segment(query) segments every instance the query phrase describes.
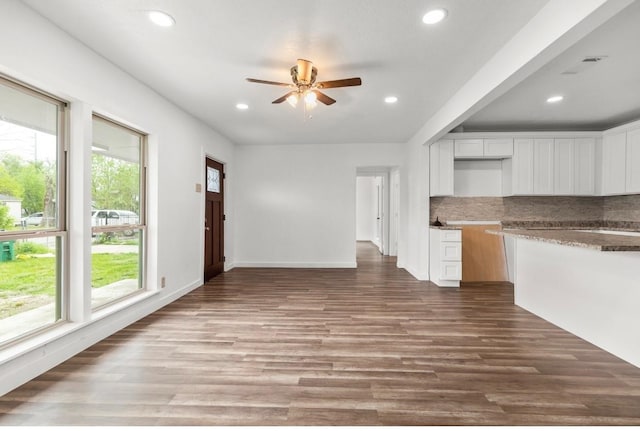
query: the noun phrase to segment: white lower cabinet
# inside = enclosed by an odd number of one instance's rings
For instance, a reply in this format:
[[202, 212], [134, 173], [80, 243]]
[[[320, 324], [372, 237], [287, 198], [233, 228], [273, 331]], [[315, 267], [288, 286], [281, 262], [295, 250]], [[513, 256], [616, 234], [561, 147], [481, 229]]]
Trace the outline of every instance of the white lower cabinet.
[[441, 287], [459, 287], [462, 276], [462, 231], [458, 229], [453, 230], [430, 228], [430, 278], [432, 282]]
[[461, 242], [444, 241], [441, 237], [440, 246], [440, 256], [442, 261], [461, 261], [462, 251]]
[[439, 279], [444, 280], [458, 281], [457, 286], [459, 286], [459, 282], [462, 277], [462, 273], [461, 275], [462, 269], [461, 262], [445, 262], [447, 261], [441, 263], [440, 272], [441, 277]]

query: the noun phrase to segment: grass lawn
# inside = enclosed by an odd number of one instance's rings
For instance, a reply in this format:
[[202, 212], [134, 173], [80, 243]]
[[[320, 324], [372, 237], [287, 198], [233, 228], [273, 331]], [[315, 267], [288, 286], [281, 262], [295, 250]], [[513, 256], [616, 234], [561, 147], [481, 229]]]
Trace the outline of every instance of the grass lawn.
[[98, 288], [125, 279], [138, 279], [139, 273], [139, 255], [136, 253], [120, 253], [116, 254], [104, 253], [92, 254], [92, 288]]
[[[0, 262], [0, 318], [38, 306], [48, 297], [53, 298], [56, 290], [55, 257], [26, 257], [28, 258], [5, 262]], [[138, 279], [138, 253], [122, 253], [118, 254], [106, 253], [92, 254], [92, 288], [98, 288], [125, 279]]]

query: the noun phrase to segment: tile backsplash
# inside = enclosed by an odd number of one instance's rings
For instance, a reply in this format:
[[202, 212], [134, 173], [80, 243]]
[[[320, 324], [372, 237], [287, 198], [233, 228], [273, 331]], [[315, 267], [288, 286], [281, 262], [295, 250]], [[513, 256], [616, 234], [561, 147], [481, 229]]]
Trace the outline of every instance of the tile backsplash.
[[527, 196], [505, 197], [430, 197], [430, 223], [434, 222], [437, 216], [440, 222], [460, 220], [473, 221], [529, 222], [543, 225], [547, 223], [551, 225], [580, 225], [591, 224], [603, 226], [609, 223], [623, 222], [640, 223], [640, 195], [630, 195], [626, 196], [592, 197], [557, 196]]
[[640, 222], [640, 195], [627, 195], [625, 196], [611, 196], [603, 198], [604, 199], [603, 208], [603, 220], [607, 222], [614, 221], [627, 221]]

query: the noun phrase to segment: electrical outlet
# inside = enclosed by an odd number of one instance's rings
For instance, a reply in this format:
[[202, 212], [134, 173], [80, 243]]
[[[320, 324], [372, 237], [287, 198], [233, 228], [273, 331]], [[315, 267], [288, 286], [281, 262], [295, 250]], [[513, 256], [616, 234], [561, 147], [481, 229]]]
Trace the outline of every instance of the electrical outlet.
[[166, 286], [166, 277], [162, 276], [164, 277], [161, 277], [161, 288], [165, 288]]

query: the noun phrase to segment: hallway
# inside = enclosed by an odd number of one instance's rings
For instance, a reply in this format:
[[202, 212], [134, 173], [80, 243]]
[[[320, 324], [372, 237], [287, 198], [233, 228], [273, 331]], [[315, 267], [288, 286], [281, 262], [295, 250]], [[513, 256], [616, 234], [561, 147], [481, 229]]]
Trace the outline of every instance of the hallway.
[[97, 344], [0, 399], [0, 425], [528, 425], [640, 425], [640, 370], [514, 305], [512, 287], [493, 285], [456, 289], [439, 288], [427, 282], [419, 282], [395, 265], [395, 258], [382, 257], [371, 243], [359, 242], [357, 269], [305, 269], [237, 268], [219, 276], [175, 302]]

